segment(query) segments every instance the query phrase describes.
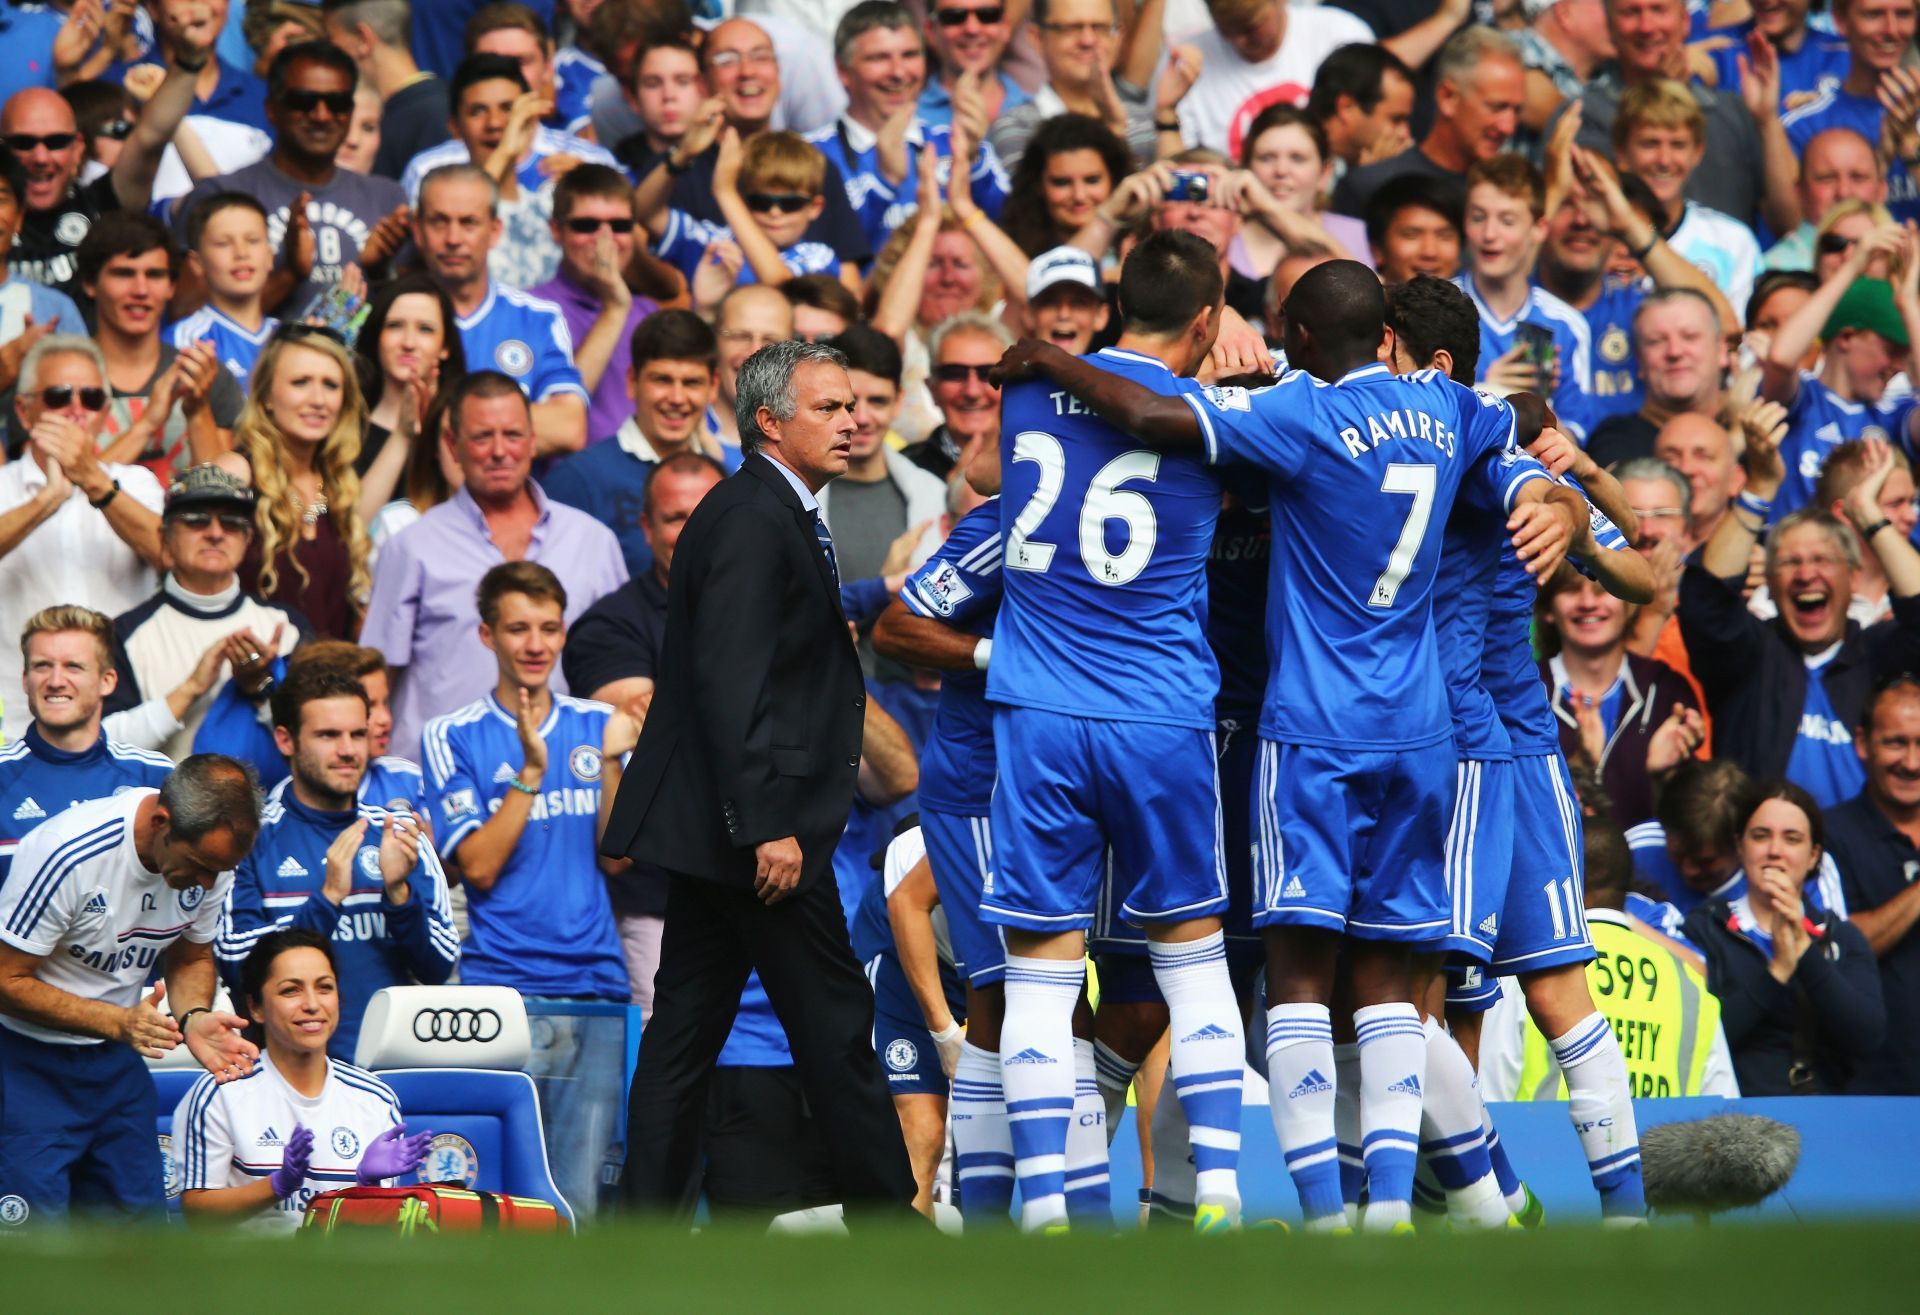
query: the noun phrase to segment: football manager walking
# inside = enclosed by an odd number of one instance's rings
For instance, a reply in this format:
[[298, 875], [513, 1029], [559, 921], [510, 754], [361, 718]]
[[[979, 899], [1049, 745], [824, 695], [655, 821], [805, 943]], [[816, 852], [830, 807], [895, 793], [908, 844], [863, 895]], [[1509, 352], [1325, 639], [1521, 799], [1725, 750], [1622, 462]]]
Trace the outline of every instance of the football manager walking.
[[832, 544], [818, 511], [818, 490], [848, 468], [855, 398], [841, 354], [823, 345], [784, 341], [757, 351], [739, 370], [736, 409], [745, 461], [738, 472], [709, 491], [689, 520], [675, 551], [655, 697], [608, 821], [602, 852], [652, 862], [671, 874], [654, 1012], [647, 1022], [630, 1097], [626, 1188], [632, 1205], [686, 1215], [693, 1209], [708, 1079], [729, 1032], [749, 971], [756, 968], [791, 1044], [804, 1092], [825, 1137], [842, 1203], [849, 1209], [909, 1209], [915, 1187], [898, 1123], [871, 1045], [873, 994], [851, 952], [831, 859], [850, 812], [860, 758], [865, 697], [861, 672], [841, 607]]

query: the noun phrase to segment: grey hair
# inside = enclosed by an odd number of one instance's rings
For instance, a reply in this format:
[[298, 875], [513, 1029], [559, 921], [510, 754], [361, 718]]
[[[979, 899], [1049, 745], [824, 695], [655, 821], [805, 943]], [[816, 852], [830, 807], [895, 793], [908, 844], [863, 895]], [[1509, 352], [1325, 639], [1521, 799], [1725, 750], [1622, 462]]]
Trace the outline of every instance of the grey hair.
[[933, 328], [928, 339], [929, 360], [937, 362], [942, 344], [951, 336], [957, 333], [970, 332], [983, 334], [992, 338], [1004, 349], [1010, 348], [1014, 341], [1012, 333], [1002, 321], [979, 311], [964, 311], [948, 317]]
[[798, 406], [794, 381], [800, 366], [812, 363], [846, 367], [846, 358], [840, 351], [825, 344], [791, 340], [770, 344], [755, 351], [742, 365], [737, 373], [735, 413], [743, 453], [757, 453], [767, 438], [756, 417], [763, 406], [780, 422], [792, 421]]
[[1835, 548], [1841, 552], [1851, 569], [1857, 571], [1861, 565], [1859, 540], [1836, 517], [1826, 510], [1812, 506], [1805, 506], [1783, 517], [1770, 531], [1766, 547], [1765, 570], [1770, 577], [1775, 568], [1779, 547], [1789, 532], [1810, 525], [1823, 531]]
[[328, 7], [328, 15], [349, 29], [364, 24], [369, 28], [375, 40], [383, 45], [404, 50], [411, 49], [411, 5], [408, 0], [351, 0], [352, 2]]
[[1633, 313], [1632, 322], [1635, 329], [1643, 316], [1656, 307], [1670, 304], [1691, 302], [1704, 309], [1716, 335], [1725, 334], [1726, 328], [1721, 324], [1718, 311], [1711, 299], [1702, 292], [1692, 287], [1670, 287], [1656, 289], [1645, 296]]
[[852, 55], [852, 48], [860, 37], [871, 31], [905, 29], [919, 36], [919, 27], [910, 11], [895, 0], [862, 0], [843, 13], [832, 35], [835, 63], [840, 68], [849, 68]]
[[1666, 481], [1675, 491], [1676, 500], [1689, 531], [1692, 527], [1691, 499], [1692, 491], [1690, 483], [1681, 472], [1668, 463], [1656, 457], [1634, 457], [1621, 463], [1612, 470], [1613, 477], [1622, 483], [1630, 479]]
[[1433, 66], [1433, 83], [1450, 82], [1459, 87], [1467, 85], [1486, 60], [1503, 58], [1517, 64], [1522, 64], [1519, 50], [1510, 38], [1493, 28], [1475, 25], [1463, 28], [1447, 41], [1436, 55]]
[[48, 357], [70, 355], [86, 357], [94, 364], [103, 387], [108, 385], [107, 364], [102, 350], [93, 339], [74, 334], [55, 334], [44, 337], [31, 348], [23, 359], [18, 375], [17, 390], [21, 396], [38, 391], [40, 364]]
[[251, 765], [223, 754], [205, 753], [190, 755], [170, 773], [160, 787], [159, 800], [168, 810], [170, 831], [190, 844], [221, 828], [227, 828], [250, 848], [258, 832], [262, 802], [257, 777]]
[[469, 181], [483, 183], [489, 196], [488, 212], [490, 217], [497, 217], [500, 195], [499, 183], [482, 168], [472, 163], [461, 163], [444, 165], [434, 168], [425, 175], [419, 186], [414, 213], [418, 215], [424, 207], [424, 199], [430, 186], [438, 182]]

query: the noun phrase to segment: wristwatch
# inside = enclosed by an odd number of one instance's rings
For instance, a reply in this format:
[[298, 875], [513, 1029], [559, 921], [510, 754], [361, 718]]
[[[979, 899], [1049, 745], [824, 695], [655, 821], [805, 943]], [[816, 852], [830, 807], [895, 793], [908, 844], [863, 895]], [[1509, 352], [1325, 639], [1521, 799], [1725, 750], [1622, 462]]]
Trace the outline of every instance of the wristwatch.
[[96, 510], [104, 510], [119, 494], [121, 488], [120, 481], [116, 478], [111, 481], [110, 487], [99, 499], [88, 498], [89, 505]]

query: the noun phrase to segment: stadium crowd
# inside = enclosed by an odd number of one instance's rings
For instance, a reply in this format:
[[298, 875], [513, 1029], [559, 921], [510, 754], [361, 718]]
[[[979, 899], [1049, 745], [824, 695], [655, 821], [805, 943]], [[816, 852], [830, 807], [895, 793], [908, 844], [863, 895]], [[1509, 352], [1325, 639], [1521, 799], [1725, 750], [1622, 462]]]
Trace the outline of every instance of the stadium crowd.
[[[1107, 1131], [1133, 1100], [1150, 1182], [1142, 1212], [1232, 1223], [1242, 1051], [1271, 1081], [1275, 1124], [1310, 1224], [1404, 1224], [1407, 1204], [1486, 1224], [1539, 1216], [1480, 1101], [1567, 1096], [1608, 1217], [1642, 1215], [1629, 1095], [1920, 1094], [1920, 400], [1920, 61], [1911, 0], [531, 0], [68, 0], [0, 6], [0, 380], [8, 426], [0, 515], [0, 1227], [81, 1207], [136, 1215], [160, 1196], [146, 1058], [184, 1044], [209, 1071], [175, 1115], [176, 1180], [189, 1216], [293, 1222], [313, 1191], [409, 1173], [425, 1151], [383, 1083], [351, 1065], [365, 1002], [392, 984], [496, 984], [557, 1007], [534, 1045], [550, 1139], [596, 1175], [611, 1129], [569, 1094], [620, 1082], [571, 1002], [655, 1003], [668, 880], [645, 856], [599, 852], [624, 767], [649, 717], [681, 529], [754, 449], [742, 366], [777, 343], [827, 344], [852, 385], [846, 472], [819, 491], [817, 521], [868, 688], [857, 794], [832, 866], [923, 1207], [1005, 1215], [1017, 1181], [1030, 1227], [1107, 1213]], [[1401, 529], [1302, 481], [1327, 526], [1279, 495], [1292, 458], [1242, 426], [1271, 402], [1366, 370], [1290, 324], [1349, 287], [1353, 261], [1386, 288], [1382, 356], [1470, 455], [1494, 423], [1542, 518], [1568, 482], [1567, 564], [1529, 582], [1512, 547], [1440, 563], [1424, 557], [1409, 649], [1475, 630], [1494, 716], [1450, 707], [1444, 743], [1422, 738], [1418, 666], [1350, 702], [1304, 674], [1301, 635], [1342, 635], [1307, 574], [1345, 533], [1381, 561]], [[1368, 947], [1434, 940], [1364, 891], [1326, 916], [1351, 929], [1346, 976], [1258, 967], [1314, 921], [1283, 910], [1311, 865], [1246, 798], [1334, 771], [1301, 744], [1371, 746], [1404, 765], [1439, 754], [1454, 796], [1392, 794], [1354, 832], [1421, 822], [1356, 865], [1447, 870], [1455, 963], [1426, 996], [1381, 988]], [[1222, 800], [1224, 836], [1107, 830], [1109, 888], [1052, 913], [1020, 892], [1025, 868], [1083, 863], [1064, 850], [995, 851], [1004, 814], [1049, 794], [1047, 732], [1005, 706], [1160, 726], [1110, 769]], [[1165, 394], [1185, 389], [1210, 451], [1275, 471], [1275, 494], [1175, 462], [1109, 474], [1078, 537], [1040, 534], [1064, 467], [1027, 432], [1107, 409], [1050, 356], [1052, 411], [993, 372], [1016, 339], [1033, 339]], [[709, 1095], [706, 1194], [715, 1207], [777, 1212], [837, 1199], [781, 1025], [751, 979]], [[1078, 647], [1039, 553], [1084, 553], [1093, 584], [1131, 585], [1146, 561], [1105, 527], [1155, 508], [1203, 588], [1167, 611], [1104, 614], [1113, 652]], [[1511, 797], [1509, 902], [1472, 906], [1473, 816]], [[1182, 906], [1166, 869], [1224, 867], [1233, 898]], [[1086, 1010], [1080, 960], [1041, 952], [1056, 927], [1087, 928], [1098, 981]], [[1311, 683], [1323, 738], [1275, 728], [1271, 708]], [[1421, 524], [1374, 588], [1390, 610], [1427, 522]], [[1524, 895], [1545, 948], [1501, 949]], [[1518, 579], [1491, 613], [1460, 615], [1461, 597]], [[1060, 1090], [1034, 1082], [1072, 1019]], [[1183, 770], [1196, 731], [1219, 757]], [[1326, 852], [1364, 851], [1335, 821]]]

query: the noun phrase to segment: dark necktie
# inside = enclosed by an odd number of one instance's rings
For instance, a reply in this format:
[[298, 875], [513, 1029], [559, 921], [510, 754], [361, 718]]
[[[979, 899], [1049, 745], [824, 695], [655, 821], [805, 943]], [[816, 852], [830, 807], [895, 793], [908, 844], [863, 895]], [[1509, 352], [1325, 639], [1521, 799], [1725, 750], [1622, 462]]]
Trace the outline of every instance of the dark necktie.
[[829, 566], [834, 586], [838, 587], [840, 583], [832, 540], [817, 508], [812, 513], [813, 524], [818, 542]]

